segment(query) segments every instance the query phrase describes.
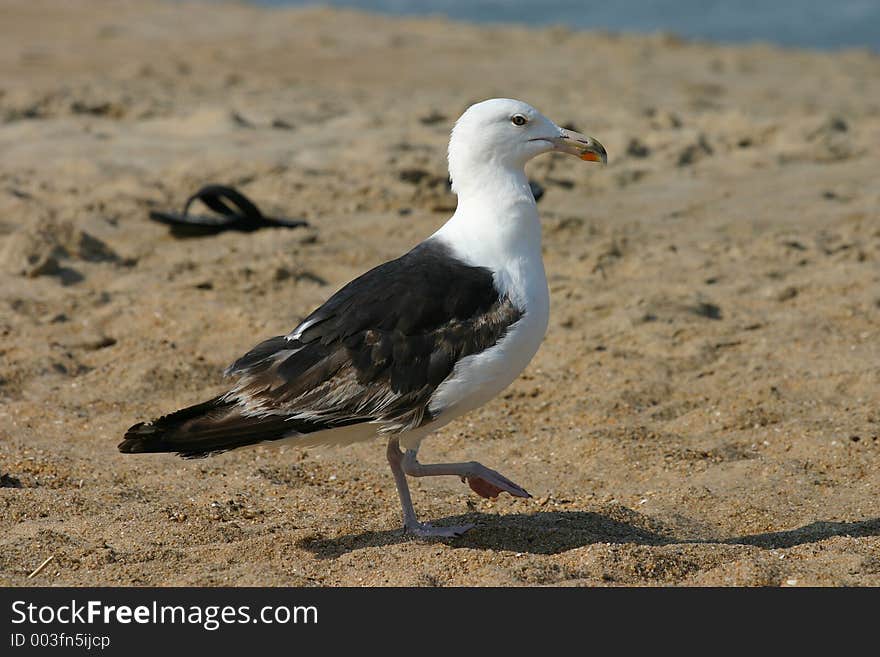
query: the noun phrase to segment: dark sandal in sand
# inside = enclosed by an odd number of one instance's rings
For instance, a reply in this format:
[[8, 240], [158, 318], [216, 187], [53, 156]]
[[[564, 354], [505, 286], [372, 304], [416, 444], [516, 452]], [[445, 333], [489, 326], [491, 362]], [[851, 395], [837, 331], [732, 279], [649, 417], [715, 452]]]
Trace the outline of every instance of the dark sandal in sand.
[[[181, 214], [151, 210], [149, 215], [152, 220], [169, 225], [172, 233], [175, 237], [189, 237], [213, 235], [229, 229], [243, 232], [252, 232], [262, 228], [275, 227], [295, 228], [309, 225], [306, 221], [264, 216], [252, 201], [240, 192], [228, 186], [212, 184], [203, 187], [188, 199]], [[189, 214], [190, 206], [195, 200], [199, 200], [217, 215], [201, 215]]]

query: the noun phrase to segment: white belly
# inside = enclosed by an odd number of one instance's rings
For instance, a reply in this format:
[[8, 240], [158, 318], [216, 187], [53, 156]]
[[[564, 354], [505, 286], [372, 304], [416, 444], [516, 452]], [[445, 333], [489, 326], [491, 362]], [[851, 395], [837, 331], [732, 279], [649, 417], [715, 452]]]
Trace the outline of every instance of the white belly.
[[547, 315], [540, 317], [526, 313], [505, 335], [497, 344], [483, 352], [466, 357], [457, 364], [451, 376], [440, 385], [432, 397], [429, 406], [430, 411], [437, 414], [438, 427], [459, 416], [484, 404], [496, 396], [511, 384], [527, 366], [539, 348], [547, 325]]
[[[526, 367], [536, 353], [545, 335], [549, 317], [549, 295], [541, 260], [526, 279], [529, 284], [516, 290], [508, 288], [507, 292], [517, 305], [524, 309], [523, 316], [510, 327], [499, 342], [482, 352], [465, 357], [457, 363], [451, 375], [437, 388], [429, 404], [430, 413], [437, 415], [435, 421], [430, 423], [432, 430], [444, 425], [453, 419], [486, 403], [508, 387]], [[522, 281], [523, 277], [517, 276], [513, 280]]]

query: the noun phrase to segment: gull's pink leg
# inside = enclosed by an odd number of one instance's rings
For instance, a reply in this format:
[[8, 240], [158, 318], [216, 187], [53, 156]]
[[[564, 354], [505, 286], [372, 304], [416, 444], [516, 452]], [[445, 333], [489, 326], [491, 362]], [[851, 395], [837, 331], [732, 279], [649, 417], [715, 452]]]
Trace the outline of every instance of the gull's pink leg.
[[432, 464], [424, 465], [418, 462], [416, 450], [407, 450], [402, 459], [402, 470], [408, 475], [417, 477], [445, 475], [459, 476], [462, 480], [467, 482], [472, 490], [483, 497], [490, 498], [496, 497], [502, 492], [507, 492], [513, 496], [527, 498], [532, 497], [526, 490], [497, 472], [475, 461], [460, 463]]
[[448, 527], [435, 527], [429, 524], [419, 522], [415, 513], [404, 471], [401, 464], [404, 458], [404, 454], [399, 448], [398, 438], [391, 438], [388, 443], [386, 455], [394, 477], [403, 512], [404, 531], [420, 537], [458, 537], [474, 527], [474, 525], [468, 525]]

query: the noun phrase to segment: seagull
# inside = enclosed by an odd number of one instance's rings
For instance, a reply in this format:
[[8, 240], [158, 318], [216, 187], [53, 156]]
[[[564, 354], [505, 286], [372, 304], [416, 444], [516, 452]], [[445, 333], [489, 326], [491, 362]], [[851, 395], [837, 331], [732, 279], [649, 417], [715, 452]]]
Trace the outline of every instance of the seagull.
[[416, 458], [422, 440], [440, 427], [490, 401], [516, 379], [537, 352], [548, 326], [550, 300], [541, 251], [541, 228], [535, 201], [523, 166], [542, 153], [563, 152], [589, 162], [607, 162], [606, 149], [595, 139], [560, 127], [524, 101], [492, 98], [469, 107], [453, 126], [448, 149], [449, 174], [459, 202], [453, 215], [437, 232], [402, 256], [374, 268], [345, 285], [290, 332], [259, 343], [224, 371], [235, 380], [226, 393], [129, 429], [118, 447], [122, 453], [173, 452], [189, 459], [268, 441], [283, 441], [300, 446], [341, 445], [377, 438], [387, 439], [387, 456], [402, 507], [404, 532], [420, 537], [457, 537], [474, 526], [439, 526], [418, 522], [406, 477], [457, 476], [481, 497], [496, 498], [502, 491], [519, 498], [531, 497], [526, 490], [498, 472], [476, 462], [423, 464]]

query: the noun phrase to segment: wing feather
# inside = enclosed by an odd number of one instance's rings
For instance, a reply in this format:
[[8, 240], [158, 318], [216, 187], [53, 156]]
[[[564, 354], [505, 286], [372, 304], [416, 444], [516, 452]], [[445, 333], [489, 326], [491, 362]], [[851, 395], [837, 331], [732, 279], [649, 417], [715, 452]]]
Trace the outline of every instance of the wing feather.
[[492, 347], [522, 315], [522, 311], [496, 290], [491, 271], [457, 261], [441, 242], [432, 239], [397, 259], [376, 267], [342, 288], [287, 335], [264, 340], [230, 366], [226, 372], [239, 380], [223, 398], [244, 408], [245, 414], [262, 417], [279, 415], [332, 427], [363, 423], [377, 423], [379, 433], [398, 432], [415, 428], [435, 417], [427, 408], [432, 394], [462, 358]]

